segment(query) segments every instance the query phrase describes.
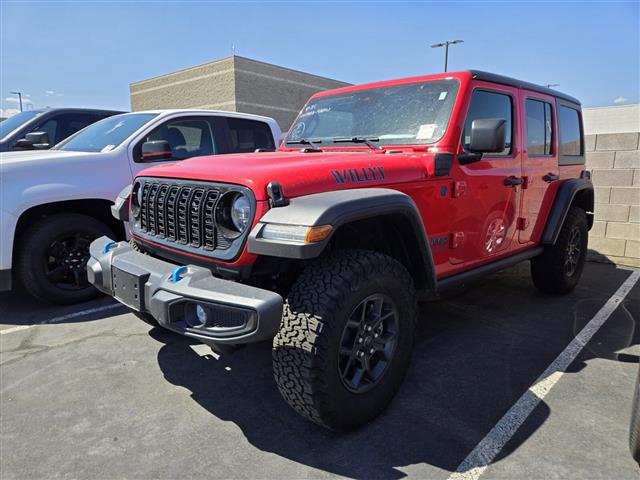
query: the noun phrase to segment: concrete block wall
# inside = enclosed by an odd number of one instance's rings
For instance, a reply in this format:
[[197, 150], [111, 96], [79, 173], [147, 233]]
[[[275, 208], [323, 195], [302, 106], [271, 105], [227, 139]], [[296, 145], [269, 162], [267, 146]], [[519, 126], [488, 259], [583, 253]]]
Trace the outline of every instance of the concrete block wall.
[[593, 134], [585, 136], [586, 150], [586, 167], [591, 171], [595, 190], [595, 224], [590, 234], [589, 249], [589, 260], [611, 262], [622, 265], [640, 267], [640, 132], [626, 132], [624, 133], [603, 133]]

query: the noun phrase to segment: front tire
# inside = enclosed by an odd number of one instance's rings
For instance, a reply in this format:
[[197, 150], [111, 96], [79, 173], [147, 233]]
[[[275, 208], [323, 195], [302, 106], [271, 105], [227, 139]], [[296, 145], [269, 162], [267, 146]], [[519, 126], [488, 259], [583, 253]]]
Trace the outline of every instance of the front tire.
[[542, 255], [531, 260], [531, 272], [534, 285], [543, 292], [554, 294], [565, 294], [571, 292], [577, 284], [581, 276], [586, 258], [588, 239], [587, 217], [583, 209], [576, 207], [571, 207], [567, 215], [555, 245], [547, 246]]
[[113, 232], [103, 223], [88, 215], [69, 213], [67, 214], [56, 214], [42, 219], [27, 229], [20, 238], [20, 246], [17, 253], [16, 262], [17, 275], [27, 292], [38, 299], [61, 304], [71, 304], [86, 301], [100, 294], [87, 280], [86, 266], [89, 256], [89, 246], [92, 241], [104, 235], [113, 238]]
[[403, 265], [392, 258], [377, 252], [358, 250], [344, 250], [323, 258], [306, 268], [292, 287], [287, 298], [280, 329], [273, 342], [273, 364], [275, 379], [282, 396], [298, 413], [327, 428], [338, 430], [352, 429], [366, 423], [380, 414], [392, 399], [402, 382], [410, 361], [417, 320], [417, 305], [413, 280]]

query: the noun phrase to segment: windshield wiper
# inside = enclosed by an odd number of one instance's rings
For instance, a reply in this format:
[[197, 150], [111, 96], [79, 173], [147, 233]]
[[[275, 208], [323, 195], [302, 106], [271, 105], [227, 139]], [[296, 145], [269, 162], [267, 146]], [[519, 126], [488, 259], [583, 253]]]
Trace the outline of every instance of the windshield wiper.
[[361, 137], [355, 136], [357, 137], [345, 138], [339, 138], [333, 139], [333, 143], [360, 143], [365, 144], [369, 147], [374, 150], [384, 150], [381, 146], [375, 144], [372, 142], [378, 142], [380, 138], [376, 137]]
[[295, 140], [291, 140], [284, 142], [288, 145], [293, 144], [298, 144], [309, 145], [311, 149], [318, 151], [322, 151], [320, 147], [315, 144], [317, 143], [321, 143], [321, 140], [308, 139], [304, 138], [303, 139]]

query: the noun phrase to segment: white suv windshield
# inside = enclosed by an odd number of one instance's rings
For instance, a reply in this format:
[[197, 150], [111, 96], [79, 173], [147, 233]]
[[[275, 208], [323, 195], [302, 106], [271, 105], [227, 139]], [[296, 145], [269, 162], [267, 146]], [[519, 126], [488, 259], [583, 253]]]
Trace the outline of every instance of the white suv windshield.
[[118, 115], [106, 118], [84, 129], [55, 146], [53, 150], [92, 152], [106, 152], [115, 148], [131, 135], [151, 120], [157, 116], [157, 114], [143, 113], [145, 114], [130, 114]]
[[332, 145], [336, 139], [343, 143], [349, 143], [346, 139], [355, 139], [355, 143], [361, 143], [363, 138], [384, 145], [429, 144], [438, 141], [443, 135], [447, 127], [459, 85], [456, 80], [449, 79], [384, 87], [322, 97], [311, 100], [304, 108], [289, 131], [286, 141], [289, 145], [311, 143], [326, 146]]

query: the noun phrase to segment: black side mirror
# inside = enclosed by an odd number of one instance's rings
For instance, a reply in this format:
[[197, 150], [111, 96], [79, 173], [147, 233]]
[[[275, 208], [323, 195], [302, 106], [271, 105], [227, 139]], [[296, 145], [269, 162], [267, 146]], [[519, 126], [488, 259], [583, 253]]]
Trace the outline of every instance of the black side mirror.
[[142, 161], [157, 161], [171, 159], [172, 157], [172, 150], [168, 141], [164, 140], [157, 140], [153, 141], [147, 141], [142, 144]]
[[50, 141], [47, 132], [33, 132], [25, 135], [25, 138], [21, 139], [16, 142], [15, 146], [20, 149], [46, 149], [50, 148]]
[[503, 119], [477, 119], [472, 121], [471, 132], [471, 140], [469, 150], [472, 153], [488, 153], [501, 152], [505, 149], [506, 135], [506, 121]]

